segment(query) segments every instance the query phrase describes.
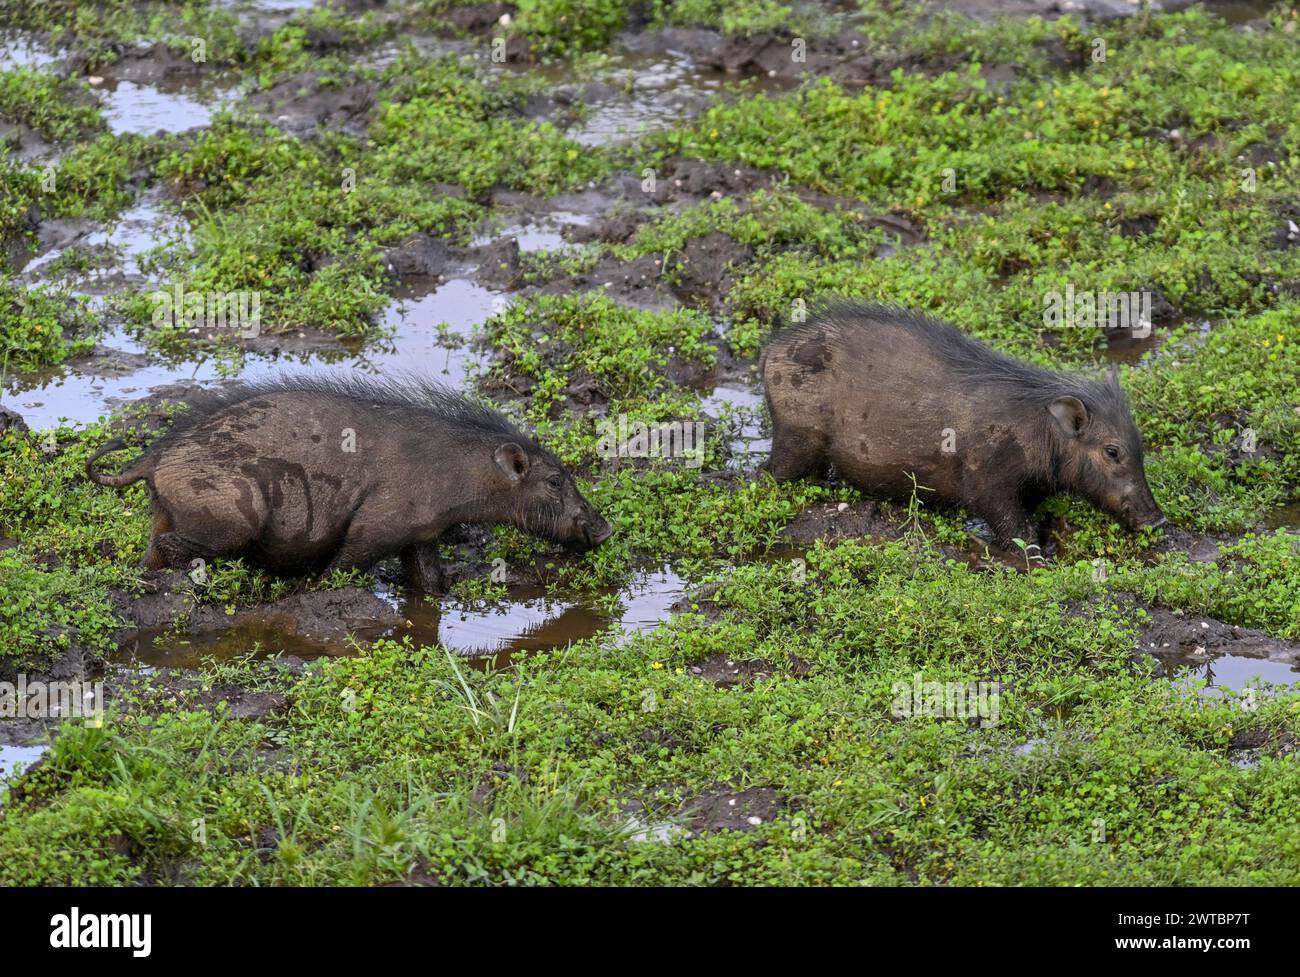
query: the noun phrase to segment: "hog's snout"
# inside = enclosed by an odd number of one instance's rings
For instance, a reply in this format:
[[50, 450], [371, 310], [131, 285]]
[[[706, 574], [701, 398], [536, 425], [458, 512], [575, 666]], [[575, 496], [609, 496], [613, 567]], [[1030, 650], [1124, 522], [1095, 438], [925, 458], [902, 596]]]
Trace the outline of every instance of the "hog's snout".
[[583, 552], [593, 549], [608, 540], [613, 534], [612, 526], [605, 520], [597, 515], [593, 514], [589, 517], [577, 519], [575, 536], [570, 541], [570, 547], [577, 552]]
[[1135, 532], [1145, 529], [1156, 529], [1167, 525], [1167, 519], [1161, 510], [1157, 506], [1153, 505], [1135, 507], [1124, 512], [1122, 518], [1123, 522], [1129, 530]]

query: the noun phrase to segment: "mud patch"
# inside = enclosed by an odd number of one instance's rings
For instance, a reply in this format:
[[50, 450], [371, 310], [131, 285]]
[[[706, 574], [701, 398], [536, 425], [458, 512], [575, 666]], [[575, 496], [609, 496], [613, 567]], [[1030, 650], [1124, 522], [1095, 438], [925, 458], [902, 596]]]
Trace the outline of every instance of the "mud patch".
[[707, 235], [690, 239], [679, 254], [667, 256], [665, 270], [673, 284], [673, 291], [684, 301], [694, 303], [704, 302], [717, 308], [736, 282], [736, 270], [754, 259], [754, 251], [750, 246], [739, 242], [724, 233], [716, 231]]
[[[212, 685], [201, 675], [185, 669], [161, 668], [144, 673], [121, 672], [114, 683], [117, 695], [137, 694], [144, 700], [144, 713], [156, 714], [178, 708], [213, 713], [222, 710], [231, 718], [251, 720], [263, 719], [282, 711], [288, 702], [287, 694], [279, 691], [259, 691], [236, 685], [224, 684]], [[291, 658], [268, 661], [268, 667], [282, 669], [286, 676], [301, 670], [301, 662]]]
[[188, 232], [188, 224], [164, 202], [162, 190], [155, 188], [146, 192], [130, 207], [123, 211], [105, 227], [79, 220], [56, 221], [42, 227], [39, 238], [41, 251], [20, 267], [25, 281], [39, 278], [45, 268], [73, 249], [91, 254], [100, 253], [111, 260], [107, 271], [94, 273], [78, 278], [74, 284], [74, 295], [102, 295], [131, 286], [141, 287], [151, 279], [147, 272], [150, 253], [158, 248], [183, 245]]
[[1215, 563], [1221, 557], [1221, 547], [1232, 541], [1227, 537], [1218, 537], [1210, 536], [1172, 526], [1166, 526], [1158, 541], [1144, 552], [1144, 557], [1149, 563], [1154, 562], [1157, 557], [1171, 553], [1184, 553], [1192, 562]]
[[311, 646], [344, 642], [350, 633], [399, 627], [403, 619], [390, 604], [369, 591], [359, 588], [304, 592], [273, 603], [232, 609], [200, 602], [195, 586], [183, 571], [172, 570], [148, 578], [144, 595], [136, 596], [119, 591], [113, 594], [115, 612], [135, 628], [124, 636], [122, 648], [142, 660], [158, 644], [154, 639], [171, 635], [178, 623], [183, 622], [186, 634], [191, 637], [220, 632], [252, 647], [259, 635], [274, 636], [280, 641]]
[[1296, 531], [1300, 531], [1300, 501], [1295, 501], [1276, 507], [1266, 517], [1263, 523], [1263, 528], [1270, 530], [1285, 529]]
[[803, 511], [781, 532], [784, 542], [808, 546], [820, 540], [859, 539], [895, 539], [901, 536], [901, 529], [881, 514], [879, 504], [871, 500], [854, 503], [825, 503]]
[[688, 668], [691, 674], [720, 688], [726, 688], [751, 685], [756, 682], [764, 681], [786, 672], [802, 675], [807, 673], [807, 665], [796, 660], [783, 667], [764, 661], [741, 661], [718, 654]]
[[334, 76], [321, 72], [305, 72], [282, 80], [266, 91], [255, 94], [246, 100], [247, 107], [267, 122], [299, 138], [305, 138], [320, 132], [343, 132], [356, 137], [364, 136], [376, 106], [377, 86], [374, 82], [360, 81], [342, 82]]
[[724, 830], [753, 831], [773, 820], [785, 807], [775, 788], [755, 787], [739, 792], [724, 788], [701, 795], [684, 805], [680, 816], [690, 828], [692, 835]]
[[1228, 759], [1236, 766], [1243, 769], [1252, 769], [1258, 766], [1262, 757], [1284, 758], [1289, 757], [1293, 759], [1300, 747], [1300, 740], [1293, 734], [1286, 730], [1254, 728], [1239, 731], [1234, 734], [1227, 751]]
[[600, 260], [590, 269], [547, 282], [534, 290], [538, 294], [566, 294], [598, 288], [604, 290], [607, 295], [624, 305], [646, 311], [668, 311], [678, 307], [677, 298], [662, 278], [664, 269], [661, 255], [645, 255], [632, 261], [609, 257]]
[[724, 196], [748, 196], [758, 189], [779, 187], [784, 181], [781, 174], [742, 164], [728, 164], [674, 157], [664, 162], [664, 171], [656, 181], [654, 191], [648, 195], [653, 202], [660, 205], [680, 202], [695, 203], [707, 198], [717, 199]]
[[[645, 133], [677, 126], [718, 99], [736, 79], [716, 67], [668, 49], [653, 53], [621, 53], [613, 56], [592, 81], [580, 84], [563, 84], [565, 67], [556, 70], [555, 85], [548, 90], [552, 99], [560, 105], [581, 105], [582, 120], [565, 128], [566, 136], [579, 144], [593, 146], [612, 146], [629, 142]], [[746, 92], [776, 86], [761, 82], [745, 86]], [[547, 77], [547, 70], [532, 72]]]

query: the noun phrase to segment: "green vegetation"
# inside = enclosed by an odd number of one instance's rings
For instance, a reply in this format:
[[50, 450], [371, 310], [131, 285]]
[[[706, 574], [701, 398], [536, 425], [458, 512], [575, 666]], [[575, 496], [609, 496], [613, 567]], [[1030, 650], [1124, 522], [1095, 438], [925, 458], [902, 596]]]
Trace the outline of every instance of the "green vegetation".
[[104, 124], [87, 86], [82, 84], [74, 90], [71, 84], [30, 68], [21, 67], [0, 72], [0, 117], [24, 123], [40, 134], [52, 140], [66, 141]]
[[[617, 535], [580, 559], [514, 530], [497, 530], [468, 563], [534, 569], [549, 598], [616, 618], [638, 573], [668, 568], [690, 588], [682, 607], [653, 632], [605, 634], [484, 671], [433, 647], [385, 640], [303, 670], [266, 658], [275, 641], [196, 671], [121, 677], [106, 726], [67, 725], [0, 810], [0, 883], [385, 884], [1297, 884], [1300, 690], [1256, 689], [1255, 701], [1158, 676], [1133, 652], [1148, 604], [1300, 641], [1300, 533], [1284, 512], [1300, 485], [1300, 249], [1288, 235], [1300, 172], [1296, 18], [1279, 10], [1269, 30], [1238, 31], [1199, 11], [1083, 25], [1071, 18], [982, 23], [869, 0], [857, 12], [759, 0], [638, 5], [654, 25], [712, 26], [729, 34], [833, 39], [851, 27], [869, 34], [890, 82], [861, 88], [822, 78], [721, 93], [693, 120], [619, 148], [580, 146], [562, 129], [571, 106], [544, 106], [557, 80], [600, 78], [633, 6], [621, 0], [520, 3], [510, 21], [472, 34], [525, 38], [541, 65], [386, 49], [409, 34], [451, 35], [456, 3], [416, 0], [363, 16], [320, 7], [256, 38], [237, 34], [231, 10], [204, 2], [19, 2], [0, 17], [111, 62], [114, 45], [148, 38], [182, 49], [195, 31], [253, 95], [198, 130], [169, 137], [112, 137], [53, 71], [23, 69], [0, 76], [0, 112], [60, 144], [53, 170], [0, 158], [0, 236], [13, 254], [44, 220], [70, 216], [106, 223], [149, 190], [185, 216], [184, 240], [159, 242], [150, 267], [192, 291], [258, 291], [270, 332], [322, 329], [358, 343], [374, 338], [394, 284], [385, 256], [419, 234], [466, 248], [485, 224], [511, 224], [519, 201], [585, 190], [635, 226], [609, 242], [524, 258], [529, 285], [477, 332], [487, 363], [474, 393], [524, 421], [570, 468]], [[1147, 357], [1119, 367], [1146, 441], [1148, 481], [1175, 530], [1133, 536], [1083, 501], [1054, 497], [1058, 557], [1031, 573], [953, 558], [978, 553], [960, 512], [934, 508], [927, 496], [874, 510], [881, 533], [793, 546], [782, 532], [799, 516], [862, 512], [865, 500], [837, 482], [777, 484], [733, 445], [735, 412], [711, 406], [698, 462], [609, 457], [609, 425], [703, 420], [713, 382], [744, 383], [770, 330], [833, 294], [894, 302], [946, 318], [1000, 349], [1046, 366], [1094, 371], [1110, 357], [1096, 328], [1048, 328], [1043, 297], [1070, 287], [1079, 292], [1150, 290], [1165, 301]], [[143, 485], [116, 492], [86, 483], [81, 471], [123, 415], [78, 429], [0, 433], [0, 675], [51, 669], [68, 650], [113, 651], [116, 601], [137, 589], [150, 519]], [[7, 268], [0, 278], [0, 332], [8, 375], [52, 366], [90, 347], [97, 325], [78, 303]], [[745, 245], [747, 257], [673, 311], [645, 311], [603, 279], [587, 290], [544, 286], [602, 265], [656, 269], [661, 290], [679, 288], [687, 249], [718, 233]], [[238, 560], [214, 560], [190, 590], [195, 601], [229, 610], [306, 591], [376, 584], [367, 574], [281, 579]], [[998, 722], [899, 715], [897, 687], [920, 682], [997, 683]], [[686, 160], [749, 173], [662, 201], [609, 190]], [[151, 325], [147, 295], [126, 292], [107, 310], [158, 349], [193, 356], [193, 337]], [[444, 602], [503, 609], [510, 591], [475, 569]], [[317, 93], [348, 108], [312, 132], [287, 110]], [[743, 794], [729, 828], [709, 822], [706, 800]], [[1213, 562], [1188, 555], [1207, 532], [1223, 540]]]
[[23, 289], [0, 272], [0, 365], [8, 372], [31, 369], [61, 362], [69, 356], [87, 351], [95, 344], [89, 315], [82, 304], [70, 297], [45, 289]]
[[[1230, 763], [1226, 748], [1248, 728], [1272, 735], [1295, 727], [1294, 698], [1265, 696], [1254, 713], [1134, 673], [1127, 659], [1133, 633], [1103, 600], [1071, 615], [1064, 604], [1096, 597], [1086, 565], [1027, 575], [974, 573], [905, 546], [847, 544], [808, 553], [809, 587], [781, 563], [752, 565], [732, 573], [718, 597], [720, 620], [684, 617], [653, 635], [620, 645], [594, 642], [531, 657], [509, 673], [483, 674], [459, 666], [442, 651], [379, 643], [362, 657], [334, 660], [297, 681], [267, 666], [228, 666], [206, 674], [190, 693], [159, 683], [142, 687], [104, 729], [67, 726], [0, 826], [5, 882], [380, 883], [413, 878], [446, 883], [1049, 883], [1294, 883], [1296, 764], [1267, 756], [1249, 770]], [[634, 838], [638, 829], [678, 814], [685, 802], [731, 784], [731, 791], [777, 786], [778, 807], [751, 831], [706, 832], [664, 844]], [[926, 681], [1001, 680], [998, 725], [891, 716], [898, 681], [909, 688], [919, 672]], [[254, 721], [192, 702], [228, 685], [279, 690], [285, 707]], [[770, 662], [770, 678], [727, 690], [691, 674], [691, 665], [718, 655]], [[64, 854], [74, 843], [97, 853], [73, 863]], [[1106, 824], [1106, 843], [1091, 841], [1098, 817]]]

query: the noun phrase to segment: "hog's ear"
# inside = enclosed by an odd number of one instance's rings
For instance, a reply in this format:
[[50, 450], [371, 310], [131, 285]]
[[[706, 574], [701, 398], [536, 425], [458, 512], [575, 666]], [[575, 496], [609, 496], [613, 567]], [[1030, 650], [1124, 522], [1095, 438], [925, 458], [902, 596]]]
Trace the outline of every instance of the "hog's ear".
[[1088, 425], [1089, 419], [1086, 407], [1079, 399], [1071, 396], [1066, 396], [1056, 399], [1047, 407], [1064, 434], [1070, 437], [1078, 437]]
[[508, 442], [498, 447], [494, 453], [494, 459], [498, 466], [512, 482], [517, 482], [527, 474], [530, 464], [527, 453], [518, 443]]

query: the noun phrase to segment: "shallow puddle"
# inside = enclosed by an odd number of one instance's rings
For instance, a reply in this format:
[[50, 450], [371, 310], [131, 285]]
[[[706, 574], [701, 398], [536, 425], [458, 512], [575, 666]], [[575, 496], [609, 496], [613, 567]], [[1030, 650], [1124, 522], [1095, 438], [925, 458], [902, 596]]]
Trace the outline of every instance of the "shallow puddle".
[[1165, 337], [1159, 329], [1153, 327], [1148, 330], [1119, 329], [1102, 331], [1095, 348], [1098, 356], [1109, 363], [1136, 365], [1149, 353], [1158, 348]]
[[492, 315], [504, 310], [507, 300], [504, 293], [492, 290], [465, 279], [452, 279], [423, 294], [399, 293], [382, 316], [382, 324], [393, 331], [392, 336], [372, 345], [357, 356], [354, 367], [378, 374], [407, 370], [430, 376], [453, 388], [468, 390], [481, 365], [481, 357], [470, 348], [478, 330]]
[[1288, 685], [1300, 682], [1300, 663], [1263, 659], [1229, 654], [1216, 657], [1207, 662], [1189, 662], [1171, 658], [1162, 659], [1162, 668], [1168, 677], [1183, 681], [1205, 680], [1207, 688], [1219, 688], [1237, 691], [1263, 683]]
[[[273, 353], [245, 353], [238, 377], [248, 380], [284, 371], [301, 372], [347, 370], [381, 375], [402, 369], [425, 374], [459, 390], [468, 387], [480, 358], [466, 345], [474, 330], [496, 311], [501, 295], [467, 280], [452, 279], [419, 296], [396, 298], [382, 316], [382, 323], [394, 331], [390, 338], [369, 344]], [[144, 346], [119, 327], [101, 338], [101, 347], [117, 352], [5, 380], [5, 404], [20, 413], [32, 429], [90, 423], [162, 386], [182, 382], [209, 384], [228, 379], [228, 359], [209, 353], [190, 359], [167, 361], [149, 355]], [[437, 324], [446, 322], [448, 329], [440, 335]]]
[[473, 240], [473, 247], [483, 247], [498, 239], [512, 237], [516, 239], [521, 252], [551, 251], [564, 249], [568, 245], [563, 236], [563, 228], [567, 226], [585, 226], [593, 219], [587, 215], [560, 210], [544, 214], [530, 216], [517, 222], [490, 229]]
[[406, 623], [397, 627], [358, 631], [354, 639], [318, 640], [262, 626], [241, 627], [193, 636], [156, 629], [139, 632], [120, 648], [114, 659], [120, 663], [149, 667], [199, 667], [204, 659], [231, 660], [255, 652], [267, 656], [282, 654], [308, 658], [357, 654], [362, 642], [409, 637], [415, 646], [441, 645], [463, 657], [487, 660], [502, 668], [517, 654], [559, 648], [596, 636], [614, 626], [625, 633], [650, 631], [671, 616], [671, 606], [683, 597], [686, 585], [669, 569], [638, 573], [630, 585], [615, 593], [618, 603], [614, 614], [589, 602], [556, 599], [540, 588], [513, 588], [506, 602], [468, 605], [449, 597], [434, 601], [397, 599], [386, 587], [376, 592], [400, 612]]
[[97, 295], [122, 291], [123, 285], [141, 287], [149, 280], [142, 267], [146, 255], [160, 246], [183, 243], [189, 228], [183, 218], [163, 205], [161, 190], [154, 188], [144, 194], [130, 207], [124, 210], [105, 227], [73, 240], [65, 247], [52, 249], [27, 261], [18, 268], [26, 281], [41, 277], [40, 272], [71, 250], [106, 250], [119, 260], [106, 268], [93, 268], [79, 275], [72, 290], [73, 295]]
[[729, 442], [730, 451], [737, 460], [770, 453], [772, 439], [763, 437], [763, 412], [764, 396], [761, 390], [752, 388], [739, 382], [728, 382], [716, 386], [702, 401], [703, 412], [711, 417], [719, 419], [729, 418], [733, 428], [733, 435]]
[[60, 55], [50, 50], [25, 31], [0, 31], [0, 70], [10, 70], [18, 67], [39, 68], [58, 60]]
[[[737, 76], [698, 65], [684, 54], [655, 55], [624, 53], [612, 56], [587, 84], [576, 86], [579, 101], [585, 109], [585, 120], [566, 129], [565, 136], [584, 146], [608, 146], [629, 142], [648, 132], [672, 128], [716, 101], [718, 94], [728, 89], [751, 91], [788, 88], [790, 83], [764, 76], [738, 81]], [[573, 84], [573, 67], [563, 63], [552, 66], [510, 64], [515, 71], [545, 80], [550, 87]]]
[[1300, 531], [1300, 501], [1294, 501], [1271, 510], [1265, 518], [1263, 524], [1265, 528], [1270, 530], [1285, 529]]
[[[29, 768], [41, 758], [48, 749], [48, 745], [41, 745], [17, 746], [0, 745], [0, 782], [16, 773]], [[0, 789], [0, 800], [4, 792]]]
[[1208, 11], [1222, 18], [1230, 24], [1237, 25], [1267, 17], [1272, 8], [1277, 5], [1270, 0], [1203, 0], [1202, 6]]
[[309, 9], [315, 5], [315, 0], [221, 0], [220, 5], [236, 11], [250, 10], [250, 11], [289, 12]]
[[229, 91], [203, 94], [196, 92], [168, 91], [130, 81], [117, 82], [108, 79], [99, 90], [104, 103], [103, 114], [110, 131], [116, 135], [131, 134], [150, 135], [158, 132], [177, 133], [209, 125], [213, 115], [231, 95]]
[[663, 59], [626, 55], [615, 59], [604, 79], [612, 88], [608, 96], [592, 98], [586, 102], [587, 116], [585, 121], [567, 132], [570, 138], [582, 145], [601, 146], [630, 141], [647, 132], [670, 128], [681, 123], [684, 116], [700, 111], [729, 78], [724, 73], [702, 70], [687, 59]]

